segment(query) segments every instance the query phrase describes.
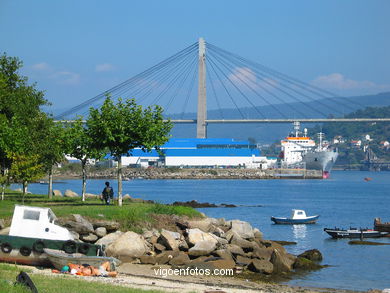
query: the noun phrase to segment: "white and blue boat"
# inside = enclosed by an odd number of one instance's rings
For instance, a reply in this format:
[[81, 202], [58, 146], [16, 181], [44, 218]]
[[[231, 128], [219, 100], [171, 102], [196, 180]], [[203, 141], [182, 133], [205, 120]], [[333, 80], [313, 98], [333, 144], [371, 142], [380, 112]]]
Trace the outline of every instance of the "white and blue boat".
[[293, 209], [291, 218], [281, 217], [271, 217], [271, 221], [272, 221], [276, 224], [315, 224], [319, 217], [319, 215], [311, 216], [306, 216], [305, 210], [301, 210]]

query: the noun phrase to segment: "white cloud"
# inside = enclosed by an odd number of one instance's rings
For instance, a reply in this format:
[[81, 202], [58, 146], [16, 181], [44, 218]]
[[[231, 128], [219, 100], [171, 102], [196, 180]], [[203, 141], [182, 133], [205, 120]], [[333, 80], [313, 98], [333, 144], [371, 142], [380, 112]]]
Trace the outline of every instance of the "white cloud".
[[323, 88], [343, 90], [367, 89], [378, 89], [383, 88], [381, 89], [388, 87], [385, 85], [379, 85], [373, 82], [365, 80], [362, 81], [358, 81], [346, 78], [346, 77], [339, 73], [332, 73], [332, 74], [320, 76], [313, 80], [312, 84]]
[[31, 66], [33, 70], [40, 71], [47, 71], [51, 69], [51, 68], [49, 64], [45, 62], [41, 62], [43, 63], [38, 63]]
[[72, 72], [65, 71], [61, 71], [53, 74], [51, 77], [56, 80], [59, 84], [70, 85], [76, 85], [80, 83], [80, 74]]
[[236, 67], [233, 72], [229, 75], [229, 79], [233, 82], [238, 83], [242, 83], [246, 84], [251, 85], [256, 82], [257, 79], [255, 74], [250, 68], [244, 67]]
[[109, 63], [105, 63], [103, 64], [99, 64], [95, 66], [95, 71], [98, 72], [103, 72], [112, 71], [116, 68], [111, 64]]

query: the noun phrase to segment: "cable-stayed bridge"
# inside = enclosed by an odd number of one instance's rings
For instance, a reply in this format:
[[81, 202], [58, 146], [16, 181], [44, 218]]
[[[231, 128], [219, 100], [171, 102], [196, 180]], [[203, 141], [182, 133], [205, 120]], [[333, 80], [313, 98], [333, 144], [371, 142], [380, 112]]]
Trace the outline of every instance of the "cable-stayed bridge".
[[197, 138], [207, 138], [207, 124], [214, 123], [283, 123], [296, 121], [305, 122], [388, 122], [390, 118], [343, 118], [345, 114], [366, 107], [351, 99], [340, 96], [272, 69], [261, 64], [247, 59], [206, 42], [202, 38], [197, 42], [146, 70], [55, 117], [56, 120], [65, 121], [73, 120], [76, 115], [87, 116], [90, 107], [99, 107], [108, 94], [114, 99], [122, 98], [135, 98], [137, 103], [144, 106], [161, 105], [166, 113], [173, 123], [197, 123]]

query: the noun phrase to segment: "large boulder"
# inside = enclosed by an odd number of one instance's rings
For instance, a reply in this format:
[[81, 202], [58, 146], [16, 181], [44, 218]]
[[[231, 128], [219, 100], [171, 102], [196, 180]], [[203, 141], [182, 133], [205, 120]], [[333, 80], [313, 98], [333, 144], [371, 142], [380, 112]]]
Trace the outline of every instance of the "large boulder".
[[10, 227], [5, 227], [7, 228], [3, 228], [1, 231], [0, 229], [0, 235], [9, 235]]
[[175, 257], [179, 255], [179, 251], [166, 250], [168, 251], [164, 251], [158, 255], [157, 255], [156, 259], [158, 264], [163, 265], [161, 264], [166, 264]]
[[189, 249], [188, 254], [191, 256], [199, 256], [208, 255], [216, 249], [216, 245], [217, 243], [215, 239], [212, 239], [215, 241], [210, 241], [206, 240], [197, 242], [193, 247]]
[[230, 241], [230, 243], [238, 246], [244, 249], [244, 251], [252, 251], [254, 248], [254, 243], [253, 243], [249, 241], [244, 239], [237, 234], [238, 233], [233, 232], [234, 234]]
[[114, 257], [121, 259], [137, 258], [145, 254], [148, 250], [148, 248], [143, 237], [131, 231], [130, 231], [123, 234], [106, 248], [106, 255]]
[[89, 235], [81, 235], [81, 240], [85, 242], [93, 243], [97, 241], [98, 240], [98, 236], [96, 236], [95, 234], [91, 233], [87, 234]]
[[64, 194], [64, 197], [78, 197], [79, 195], [75, 192], [69, 189], [67, 189]]
[[68, 229], [76, 232], [79, 234], [86, 234], [93, 233], [94, 231], [93, 225], [87, 220], [80, 215], [79, 214], [75, 214], [71, 216], [73, 216], [73, 220], [61, 220], [60, 219], [59, 224]]
[[232, 244], [228, 244], [226, 247], [227, 251], [231, 253], [232, 255], [237, 256], [235, 255], [240, 255], [244, 256], [246, 255], [242, 248], [236, 245]]
[[209, 232], [210, 229], [213, 223], [213, 220], [210, 218], [206, 218], [201, 220], [197, 220], [189, 221], [188, 224], [189, 228], [194, 229], [199, 229], [205, 232]]
[[251, 263], [248, 265], [248, 269], [254, 272], [265, 274], [272, 274], [273, 270], [273, 264], [270, 262], [266, 260], [253, 259]]
[[107, 231], [105, 227], [100, 227], [96, 228], [94, 233], [100, 238], [101, 238], [107, 235]]
[[237, 264], [239, 264], [245, 266], [249, 265], [252, 261], [252, 259], [244, 256], [238, 255], [237, 254], [236, 260]]
[[217, 256], [221, 258], [229, 260], [233, 260], [232, 254], [226, 249], [219, 249], [221, 250], [217, 250], [213, 252], [213, 255]]
[[271, 258], [273, 252], [273, 248], [269, 247], [270, 248], [260, 248], [258, 247], [254, 249], [252, 253], [253, 258], [257, 258], [261, 260], [265, 260], [269, 261]]
[[207, 261], [206, 262], [207, 264], [212, 266], [213, 268], [218, 269], [233, 269], [236, 267], [236, 263], [232, 260], [234, 259], [224, 259], [220, 258], [222, 259], [218, 259]]
[[297, 270], [316, 270], [324, 267], [306, 258], [302, 257], [297, 257], [293, 265], [293, 268]]
[[180, 252], [179, 255], [176, 256], [172, 258], [169, 262], [170, 265], [174, 265], [179, 266], [189, 264], [191, 261], [188, 255], [182, 252]]
[[99, 196], [95, 194], [89, 193], [85, 193], [85, 198], [94, 199], [98, 198]]
[[155, 265], [157, 262], [157, 260], [155, 256], [148, 255], [144, 255], [139, 257], [141, 263], [144, 264], [150, 264]]
[[178, 250], [180, 242], [180, 233], [170, 231], [163, 229], [162, 229], [161, 233], [158, 239], [158, 243], [162, 244], [163, 245], [170, 250]]
[[317, 249], [311, 249], [313, 250], [308, 250], [297, 256], [300, 257], [305, 258], [312, 261], [322, 261], [323, 258], [321, 252]]
[[237, 233], [241, 238], [246, 239], [252, 239], [256, 236], [254, 236], [254, 232], [252, 227], [248, 222], [237, 220], [232, 220], [231, 223], [231, 231]]
[[192, 245], [196, 245], [198, 242], [207, 241], [215, 243], [215, 244], [219, 242], [212, 236], [215, 236], [208, 233], [202, 231], [198, 228], [193, 228], [195, 229], [187, 229], [188, 244]]
[[273, 265], [274, 269], [272, 270], [276, 273], [279, 273], [288, 272], [292, 271], [295, 260], [287, 254], [281, 252], [277, 249], [274, 249], [270, 260]]
[[106, 247], [110, 244], [117, 240], [120, 236], [124, 234], [124, 233], [120, 231], [115, 231], [117, 232], [111, 233], [105, 236], [98, 240], [95, 244], [100, 245], [105, 245]]
[[106, 228], [107, 232], [112, 232], [117, 230], [120, 228], [120, 224], [118, 222], [109, 220], [96, 220], [93, 222], [93, 226], [95, 229], [99, 227], [103, 227]]
[[2, 219], [0, 219], [0, 230], [4, 229], [5, 227], [5, 221]]
[[59, 190], [53, 190], [53, 196], [62, 196], [62, 192]]

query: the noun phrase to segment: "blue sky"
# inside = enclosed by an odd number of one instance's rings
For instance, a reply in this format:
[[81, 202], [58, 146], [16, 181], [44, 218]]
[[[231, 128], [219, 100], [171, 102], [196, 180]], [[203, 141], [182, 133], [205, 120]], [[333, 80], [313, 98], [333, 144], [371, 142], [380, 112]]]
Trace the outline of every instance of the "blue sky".
[[53, 107], [66, 109], [92, 97], [142, 71], [204, 37], [210, 43], [305, 81], [343, 95], [355, 95], [390, 91], [390, 1], [383, 0], [307, 1], [218, 1], [92, 1], [88, 0], [78, 1], [42, 1], [0, 0], [0, 50], [11, 56], [18, 56], [24, 63], [23, 73], [33, 82], [37, 82], [39, 88], [46, 91], [46, 98], [53, 103]]

